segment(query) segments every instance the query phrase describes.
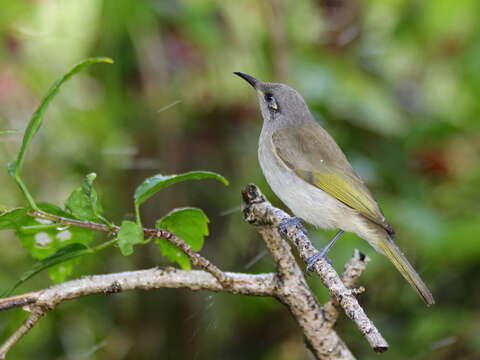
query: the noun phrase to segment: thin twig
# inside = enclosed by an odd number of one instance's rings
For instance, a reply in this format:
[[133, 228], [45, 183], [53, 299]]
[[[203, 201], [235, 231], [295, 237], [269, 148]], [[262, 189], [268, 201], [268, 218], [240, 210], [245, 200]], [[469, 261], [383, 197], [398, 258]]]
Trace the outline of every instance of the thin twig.
[[37, 295], [34, 291], [30, 293], [22, 294], [23, 295], [18, 295], [0, 299], [0, 311], [18, 307], [23, 307], [23, 306], [35, 303], [37, 300]]
[[[170, 231], [163, 229], [157, 229], [145, 228], [143, 229], [145, 237], [163, 238], [181, 249], [190, 259], [193, 265], [197, 266], [209, 272], [218, 279], [220, 283], [227, 287], [229, 286], [230, 282], [229, 278], [225, 276], [222, 271], [208, 260], [196, 252], [183, 240]], [[120, 227], [116, 225], [108, 225], [87, 221], [71, 219], [63, 217], [37, 210], [33, 210], [30, 215], [37, 217], [53, 221], [61, 224], [86, 228], [99, 231], [107, 232], [115, 235], [119, 232]]]
[[12, 347], [24, 336], [29, 332], [44, 315], [48, 312], [47, 308], [40, 307], [36, 307], [32, 309], [32, 310], [29, 316], [19, 328], [4, 342], [0, 348], [0, 359], [5, 359], [7, 354]]
[[161, 229], [144, 229], [145, 235], [151, 237], [162, 238], [170, 242], [179, 248], [188, 256], [191, 261], [193, 265], [197, 266], [207, 271], [213, 275], [224, 287], [230, 287], [230, 281], [229, 277], [224, 274], [220, 269], [208, 260], [193, 250], [187, 243], [171, 232], [167, 230]]
[[[352, 258], [346, 263], [344, 267], [344, 271], [341, 278], [345, 286], [350, 289], [354, 289], [356, 282], [366, 268], [366, 266], [371, 259], [359, 251], [360, 250], [355, 249]], [[329, 324], [332, 328], [334, 326], [337, 320], [339, 314], [339, 310], [340, 306], [336, 300], [332, 298], [323, 306], [325, 319]]]

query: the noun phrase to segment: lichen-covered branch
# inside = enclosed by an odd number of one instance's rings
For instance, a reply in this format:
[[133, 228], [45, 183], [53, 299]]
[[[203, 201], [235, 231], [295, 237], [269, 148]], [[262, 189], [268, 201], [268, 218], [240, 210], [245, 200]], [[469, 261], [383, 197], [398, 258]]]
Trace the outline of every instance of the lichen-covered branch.
[[0, 348], [0, 359], [5, 358], [9, 350], [39, 321], [41, 317], [64, 301], [94, 294], [111, 294], [131, 290], [147, 290], [163, 288], [187, 288], [193, 290], [202, 290], [221, 291], [236, 294], [277, 297], [278, 285], [278, 277], [275, 273], [257, 274], [227, 273], [223, 274], [231, 280], [227, 289], [212, 274], [201, 270], [180, 270], [172, 268], [164, 269], [154, 268], [150, 269], [103, 275], [88, 276], [49, 287], [45, 289], [21, 295], [0, 299], [0, 310], [5, 310], [17, 307], [23, 307], [31, 312], [27, 319], [14, 334], [9, 337]]
[[245, 203], [244, 216], [246, 221], [257, 226], [276, 264], [281, 286], [278, 289], [278, 295], [282, 303], [287, 306], [302, 330], [308, 347], [317, 359], [340, 360], [350, 360], [355, 359], [352, 353], [326, 320], [321, 307], [305, 280], [303, 272], [297, 263], [288, 242], [284, 240], [278, 231], [277, 226], [273, 226], [268, 220], [267, 212], [258, 210], [271, 206], [260, 193], [256, 186], [247, 186], [243, 193]]
[[163, 288], [187, 288], [193, 290], [202, 290], [221, 291], [238, 294], [261, 296], [275, 296], [277, 278], [275, 273], [256, 274], [224, 273], [232, 280], [229, 288], [225, 289], [221, 283], [212, 275], [205, 271], [199, 270], [181, 270], [173, 268], [162, 269], [157, 267], [151, 269], [109, 274], [86, 276], [79, 279], [65, 282], [42, 290], [0, 299], [0, 310], [5, 310], [17, 307], [30, 306], [42, 306], [53, 307], [62, 301], [99, 293], [109, 294], [131, 290], [147, 290]]
[[[342, 275], [341, 279], [345, 286], [353, 291], [357, 294], [364, 291], [363, 287], [357, 288], [359, 289], [354, 289], [356, 282], [365, 269], [367, 264], [371, 259], [359, 251], [360, 250], [355, 249], [352, 258], [345, 264], [344, 271]], [[339, 313], [340, 306], [336, 300], [332, 298], [323, 306], [325, 319], [328, 322], [329, 326], [333, 327], [337, 320]]]
[[[333, 297], [351, 320], [354, 322], [362, 334], [376, 352], [385, 352], [388, 348], [388, 344], [373, 323], [367, 316], [357, 300], [354, 293], [344, 284], [335, 270], [325, 259], [321, 259], [314, 265], [314, 270], [318, 275]], [[245, 217], [248, 222], [265, 226], [275, 230], [279, 224], [291, 217], [283, 211], [274, 207], [268, 202], [255, 185], [252, 184], [247, 186], [243, 193], [244, 199], [247, 205], [245, 212]], [[309, 257], [318, 252], [309, 239], [301, 229], [294, 225], [287, 226], [284, 235], [297, 249], [301, 258], [306, 262]]]

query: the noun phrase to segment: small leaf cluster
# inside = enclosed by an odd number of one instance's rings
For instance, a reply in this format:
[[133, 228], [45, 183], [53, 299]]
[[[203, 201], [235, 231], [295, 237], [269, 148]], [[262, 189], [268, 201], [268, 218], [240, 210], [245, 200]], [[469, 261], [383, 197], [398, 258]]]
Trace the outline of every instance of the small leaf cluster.
[[[146, 179], [136, 189], [133, 198], [136, 221], [123, 220], [119, 228], [105, 217], [102, 205], [94, 184], [97, 175], [93, 173], [86, 175], [82, 185], [73, 191], [66, 200], [63, 208], [51, 203], [36, 203], [22, 178], [22, 168], [29, 144], [42, 125], [44, 113], [64, 82], [89, 65], [97, 63], [114, 63], [110, 58], [99, 58], [84, 59], [53, 84], [28, 123], [18, 155], [8, 166], [8, 172], [14, 179], [29, 204], [25, 207], [0, 210], [0, 230], [14, 230], [22, 245], [37, 262], [32, 268], [25, 272], [6, 293], [10, 293], [18, 286], [39, 272], [48, 269], [51, 279], [57, 282], [63, 281], [71, 273], [74, 266], [80, 262], [83, 256], [95, 253], [113, 245], [117, 245], [122, 255], [127, 256], [132, 255], [136, 246], [148, 243], [151, 239], [145, 239], [141, 220], [140, 207], [143, 203], [162, 190], [171, 185], [188, 180], [215, 179], [228, 186], [228, 181], [222, 176], [216, 173], [207, 171], [193, 171], [180, 174], [167, 175], [157, 174]], [[203, 247], [205, 237], [209, 234], [208, 227], [209, 219], [201, 209], [188, 207], [174, 209], [156, 222], [156, 227], [170, 231], [182, 239], [196, 251]], [[163, 239], [155, 239], [162, 254], [185, 269], [189, 269], [191, 265], [189, 259], [180, 249]], [[75, 221], [84, 223], [95, 223], [108, 227], [115, 236], [99, 244], [94, 244], [94, 230], [90, 227], [72, 225]], [[66, 225], [60, 219], [68, 219], [70, 224]], [[7, 130], [0, 133], [11, 132]]]

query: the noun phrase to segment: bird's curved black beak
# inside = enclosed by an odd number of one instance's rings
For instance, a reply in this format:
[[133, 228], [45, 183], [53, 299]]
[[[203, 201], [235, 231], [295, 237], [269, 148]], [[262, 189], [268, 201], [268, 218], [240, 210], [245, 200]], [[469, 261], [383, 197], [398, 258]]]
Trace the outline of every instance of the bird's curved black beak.
[[234, 74], [242, 78], [246, 81], [254, 88], [256, 88], [256, 87], [259, 82], [257, 79], [250, 75], [240, 72], [234, 72]]

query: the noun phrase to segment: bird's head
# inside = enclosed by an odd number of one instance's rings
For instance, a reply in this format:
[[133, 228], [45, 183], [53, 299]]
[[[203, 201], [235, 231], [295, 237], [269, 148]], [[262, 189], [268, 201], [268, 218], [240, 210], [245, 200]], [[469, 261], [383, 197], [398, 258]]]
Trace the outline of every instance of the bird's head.
[[294, 89], [286, 85], [279, 83], [264, 82], [257, 79], [250, 75], [240, 72], [235, 72], [235, 74], [247, 81], [256, 91], [262, 115], [266, 126], [280, 126], [297, 125], [311, 119], [311, 114], [301, 95]]

